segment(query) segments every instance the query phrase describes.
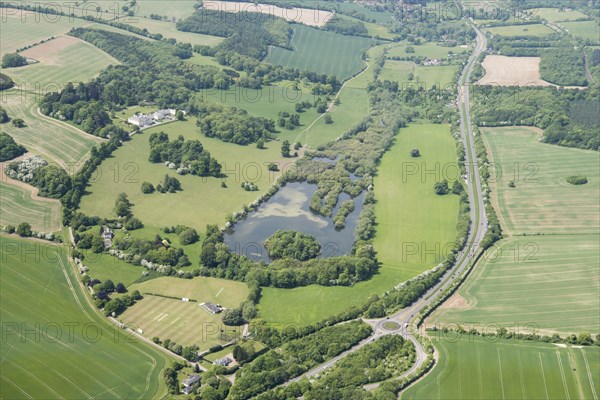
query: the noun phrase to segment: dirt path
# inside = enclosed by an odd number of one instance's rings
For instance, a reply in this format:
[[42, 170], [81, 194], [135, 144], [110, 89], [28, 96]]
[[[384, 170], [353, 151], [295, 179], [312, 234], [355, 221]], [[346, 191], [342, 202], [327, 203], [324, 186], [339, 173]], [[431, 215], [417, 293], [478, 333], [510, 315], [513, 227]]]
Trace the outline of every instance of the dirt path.
[[19, 161], [30, 157], [35, 154], [28, 152], [14, 159], [1, 163], [0, 164], [0, 182], [5, 183], [21, 188], [30, 193], [33, 200], [51, 203], [55, 203], [60, 204], [60, 201], [57, 199], [52, 199], [38, 196], [39, 189], [33, 186], [21, 181], [13, 179], [9, 177], [5, 174], [4, 168], [10, 163], [15, 161]]
[[595, 81], [589, 69], [589, 64], [587, 54], [584, 53], [584, 64], [586, 77], [590, 85], [595, 83]]

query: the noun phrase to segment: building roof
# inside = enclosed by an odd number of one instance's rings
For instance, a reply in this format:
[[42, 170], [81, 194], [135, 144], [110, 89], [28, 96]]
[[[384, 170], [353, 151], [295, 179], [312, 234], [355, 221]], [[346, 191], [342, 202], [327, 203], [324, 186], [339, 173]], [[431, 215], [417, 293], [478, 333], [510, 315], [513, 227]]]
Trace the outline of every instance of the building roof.
[[233, 362], [234, 361], [230, 358], [228, 357], [224, 357], [222, 358], [217, 360], [213, 363], [222, 366], [227, 366]]
[[201, 305], [210, 312], [216, 314], [216, 313], [220, 313], [222, 310], [221, 308], [216, 305], [212, 303], [205, 303]]
[[192, 374], [182, 381], [182, 383], [185, 387], [189, 387], [194, 385], [200, 381], [200, 376], [195, 374]]

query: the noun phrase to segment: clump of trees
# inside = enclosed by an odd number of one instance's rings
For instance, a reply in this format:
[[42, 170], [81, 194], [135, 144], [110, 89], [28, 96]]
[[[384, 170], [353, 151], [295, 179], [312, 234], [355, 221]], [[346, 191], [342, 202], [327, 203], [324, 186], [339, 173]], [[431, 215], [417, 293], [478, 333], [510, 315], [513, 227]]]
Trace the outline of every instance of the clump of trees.
[[162, 182], [156, 186], [156, 190], [161, 193], [175, 193], [183, 189], [180, 182], [177, 178], [169, 176], [170, 175], [166, 174]]
[[6, 53], [2, 58], [2, 68], [12, 68], [27, 65], [27, 59], [18, 53]]
[[259, 117], [250, 116], [245, 110], [214, 104], [202, 104], [197, 107], [197, 111], [198, 118], [196, 124], [200, 129], [201, 133], [208, 137], [215, 137], [223, 141], [243, 145], [254, 143], [260, 140], [267, 141], [272, 140], [272, 135], [275, 131], [275, 121]]
[[[9, 89], [13, 87], [14, 86], [14, 82], [9, 76], [2, 73], [0, 73], [0, 91]], [[1, 121], [0, 119], [0, 123], [7, 122], [5, 121]], [[0, 110], [2, 109], [0, 106]]]
[[269, 254], [272, 259], [291, 258], [301, 261], [305, 261], [317, 257], [320, 253], [321, 249], [321, 245], [313, 236], [292, 230], [277, 230], [274, 234], [267, 239], [264, 244]]
[[587, 177], [583, 176], [570, 176], [566, 178], [566, 180], [569, 184], [576, 185], [581, 185], [589, 183]]
[[[17, 157], [23, 154], [27, 151], [23, 146], [17, 144], [11, 136], [4, 132], [0, 132], [0, 163]], [[5, 110], [0, 110], [0, 120], [2, 117], [1, 113]]]
[[22, 128], [26, 127], [25, 121], [23, 119], [19, 118], [13, 118], [11, 122], [12, 125], [17, 128]]
[[196, 140], [192, 140], [186, 141], [180, 134], [175, 141], [170, 141], [168, 135], [163, 132], [158, 133], [156, 132], [151, 134], [149, 138], [150, 150], [149, 161], [155, 163], [163, 162], [171, 168], [176, 170], [178, 174], [182, 175], [189, 174], [201, 176], [221, 176], [221, 165], [216, 159], [212, 158], [209, 152], [204, 149], [200, 141]]
[[39, 156], [34, 156], [17, 162], [11, 162], [6, 168], [6, 174], [11, 178], [33, 185], [39, 189], [39, 195], [43, 197], [56, 198], [60, 198], [66, 194], [72, 187], [72, 180], [64, 169], [54, 165], [50, 165]]
[[292, 31], [287, 22], [281, 18], [259, 13], [243, 11], [238, 13], [231, 13], [223, 11], [211, 10], [202, 8], [189, 17], [177, 23], [177, 29], [182, 31], [207, 34], [226, 37], [224, 41], [217, 46], [217, 50], [231, 51], [257, 59], [261, 59], [266, 56], [270, 45], [289, 47], [288, 42]]
[[183, 225], [178, 225], [176, 226], [166, 227], [162, 230], [166, 233], [174, 233], [179, 236], [179, 240], [181, 245], [187, 245], [195, 243], [201, 238], [196, 230], [196, 229]]
[[420, 157], [421, 153], [420, 155], [420, 150], [416, 148], [412, 149], [410, 153], [411, 157], [417, 158], [415, 157]]
[[364, 23], [347, 19], [340, 18], [339, 16], [334, 16], [323, 26], [324, 30], [335, 32], [341, 34], [347, 35], [364, 36], [368, 35], [368, 31]]
[[585, 72], [585, 64], [582, 50], [576, 50], [569, 46], [568, 48], [545, 49], [541, 54], [540, 69], [541, 78], [547, 81], [558, 85], [571, 86], [585, 86], [588, 84]]
[[231, 387], [230, 397], [242, 400], [247, 399], [274, 387], [307, 371], [322, 362], [336, 356], [372, 334], [372, 329], [362, 321], [354, 321], [346, 324], [328, 327], [299, 339], [291, 341], [282, 346], [280, 350], [270, 350], [239, 370], [236, 379], [235, 385]]

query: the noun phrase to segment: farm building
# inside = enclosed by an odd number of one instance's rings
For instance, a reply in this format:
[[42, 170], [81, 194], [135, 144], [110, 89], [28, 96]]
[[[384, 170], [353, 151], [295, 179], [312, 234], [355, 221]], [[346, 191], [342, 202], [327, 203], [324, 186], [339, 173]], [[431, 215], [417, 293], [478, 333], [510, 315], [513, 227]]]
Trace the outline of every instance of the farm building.
[[213, 362], [214, 365], [217, 365], [225, 367], [229, 366], [233, 361], [230, 357], [224, 357], [219, 359], [218, 359]]
[[186, 395], [191, 393], [199, 387], [200, 381], [201, 380], [200, 376], [195, 374], [192, 374], [182, 381], [183, 388], [182, 391]]
[[201, 305], [205, 310], [214, 315], [215, 314], [222, 312], [223, 308], [219, 305], [211, 303], [202, 303]]

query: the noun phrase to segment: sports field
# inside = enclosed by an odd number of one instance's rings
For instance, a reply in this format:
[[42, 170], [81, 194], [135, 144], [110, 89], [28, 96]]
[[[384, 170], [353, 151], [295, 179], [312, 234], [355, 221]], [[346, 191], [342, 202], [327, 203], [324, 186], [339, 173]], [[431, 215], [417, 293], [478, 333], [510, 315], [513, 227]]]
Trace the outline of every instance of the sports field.
[[226, 307], [236, 307], [245, 300], [249, 292], [246, 284], [230, 280], [206, 277], [196, 277], [193, 279], [185, 279], [170, 277], [161, 277], [147, 281], [132, 285], [129, 290], [138, 290], [142, 293], [155, 293], [168, 296], [179, 297], [185, 297], [197, 300], [201, 303], [206, 302], [218, 303]]
[[[59, 230], [61, 226], [61, 206], [59, 200], [53, 200], [33, 199], [31, 191], [24, 188], [13, 185], [6, 182], [0, 181], [0, 226], [9, 224], [15, 226], [23, 222], [28, 222], [34, 231], [53, 232]], [[5, 167], [0, 162], [0, 168]]]
[[[401, 129], [394, 145], [384, 156], [375, 179], [375, 191], [378, 202], [376, 208], [377, 229], [374, 245], [382, 265], [379, 274], [367, 281], [358, 283], [352, 287], [326, 287], [314, 285], [290, 289], [264, 288], [259, 306], [259, 316], [269, 322], [307, 324], [338, 313], [351, 306], [362, 304], [371, 294], [381, 294], [407, 279], [435, 266], [439, 261], [429, 250], [442, 249], [455, 239], [458, 208], [458, 197], [454, 195], [442, 197], [433, 194], [433, 185], [445, 171], [448, 176], [451, 172], [450, 167], [443, 169], [447, 165], [452, 165], [456, 162], [455, 144], [446, 125], [423, 124]], [[420, 149], [422, 157], [413, 160], [408, 153], [415, 147]], [[441, 171], [437, 174], [428, 174], [423, 180], [421, 174], [425, 169]]]
[[92, 45], [77, 38], [69, 36], [60, 36], [54, 39], [26, 50], [20, 53], [25, 57], [37, 60], [37, 63], [10, 70], [10, 75], [15, 82], [23, 84], [25, 88], [43, 92], [60, 90], [68, 82], [76, 83], [89, 81], [109, 65], [116, 65], [120, 63], [111, 56]]
[[600, 261], [600, 235], [542, 235], [515, 238], [503, 241], [486, 258], [455, 296], [428, 319], [428, 324], [458, 323], [464, 326], [494, 324], [515, 329], [527, 325], [545, 332], [572, 333], [587, 332], [600, 333], [600, 302], [600, 277], [597, 272]]
[[562, 10], [558, 8], [540, 8], [532, 10], [535, 16], [538, 16], [552, 22], [570, 21], [582, 18], [588, 18], [587, 15], [577, 10]]
[[[162, 341], [169, 339], [183, 346], [196, 345], [202, 350], [206, 350], [217, 344], [222, 344], [232, 339], [234, 334], [240, 335], [241, 327], [226, 327], [221, 321], [220, 315], [212, 315], [196, 302], [190, 302], [149, 295], [145, 295], [143, 299], [127, 309], [118, 319], [136, 329], [141, 329], [143, 336], [149, 339], [159, 337]], [[224, 330], [225, 334], [220, 331]]]
[[27, 398], [31, 399], [54, 398], [161, 398], [166, 392], [162, 370], [171, 359], [166, 354], [153, 348], [110, 324], [94, 310], [82, 290], [62, 248], [39, 243], [0, 236], [2, 252], [0, 291], [0, 320], [3, 327], [3, 343], [0, 347], [0, 397], [5, 398]]
[[400, 399], [533, 399], [597, 399], [600, 392], [600, 348], [593, 346], [582, 348], [569, 346], [565, 348], [550, 344], [501, 340], [496, 342], [487, 341], [479, 337], [472, 338], [464, 336], [458, 341], [453, 340], [453, 334], [449, 332], [448, 339], [433, 340], [440, 355], [438, 363], [428, 375], [402, 393]]
[[364, 63], [361, 59], [361, 53], [375, 42], [372, 39], [354, 36], [346, 36], [316, 29], [301, 25], [295, 25], [291, 43], [295, 50], [290, 50], [277, 47], [273, 47], [266, 60], [271, 63], [293, 68], [315, 72], [321, 74], [334, 75], [342, 82], [358, 72], [364, 67]]
[[[458, 65], [427, 66], [417, 65], [414, 62], [406, 61], [386, 60], [383, 68], [378, 79], [383, 80], [397, 81], [401, 84], [421, 84], [428, 88], [436, 86], [444, 87], [454, 82], [454, 77], [459, 68]], [[413, 74], [413, 80], [409, 79], [409, 74]]]
[[542, 24], [530, 24], [526, 25], [515, 25], [484, 28], [488, 31], [494, 35], [511, 37], [512, 36], [531, 36], [542, 37], [554, 33], [552, 29]]
[[577, 22], [562, 22], [559, 24], [568, 29], [571, 34], [578, 37], [591, 40], [592, 42], [599, 43], [600, 41], [600, 26], [596, 22], [592, 21], [579, 21]]
[[[188, 121], [176, 122], [143, 131], [114, 152], [112, 158], [106, 160], [100, 167], [97, 177], [88, 189], [89, 194], [82, 198], [81, 209], [85, 214], [106, 217], [114, 216], [113, 211], [114, 202], [105, 199], [115, 199], [119, 193], [125, 192], [134, 205], [132, 211], [145, 225], [158, 228], [180, 224], [191, 226], [203, 233], [207, 223], [223, 226], [229, 213], [241, 210], [243, 205], [251, 203], [274, 183], [277, 176], [266, 169], [267, 163], [281, 161], [283, 165], [280, 149], [281, 143], [277, 141], [266, 143], [266, 149], [260, 150], [253, 145], [243, 146], [223, 142], [214, 138], [208, 138], [201, 134], [195, 124], [195, 118]], [[174, 171], [170, 170], [161, 163], [153, 164], [148, 161], [150, 150], [148, 140], [151, 133], [162, 131], [168, 133], [172, 140], [181, 134], [187, 139], [197, 139], [223, 166], [223, 172], [227, 174], [227, 188], [221, 188], [221, 179], [211, 177], [205, 178], [191, 175], [177, 176], [181, 183], [183, 190], [177, 193], [162, 194], [156, 193], [146, 195], [141, 192], [141, 185], [145, 180], [155, 185], [164, 179], [165, 174], [176, 175]], [[260, 192], [244, 191], [239, 185], [245, 181], [253, 181], [258, 185]], [[169, 213], [156, 212], [168, 208]]]
[[54, 162], [72, 173], [79, 169], [87, 158], [92, 147], [100, 143], [102, 139], [95, 137], [66, 124], [48, 117], [41, 115], [38, 111], [35, 95], [30, 92], [19, 92], [12, 90], [3, 95], [1, 105], [11, 117], [18, 116], [24, 120], [27, 126], [23, 128], [17, 128], [10, 124], [1, 125], [4, 131], [13, 137], [16, 142], [26, 147], [30, 152], [38, 154], [50, 162]]
[[[230, 335], [235, 330], [240, 333], [240, 328], [226, 327], [222, 324], [220, 315], [213, 315], [200, 306], [201, 303], [208, 302], [219, 304], [225, 307], [236, 307], [245, 300], [248, 294], [248, 288], [244, 283], [215, 278], [199, 277], [190, 280], [171, 277], [160, 277], [144, 282], [135, 284], [129, 287], [129, 291], [138, 290], [145, 295], [144, 299], [121, 315], [119, 319], [125, 322], [133, 324], [142, 330], [145, 337], [150, 338], [157, 336], [163, 340], [168, 338], [184, 345], [197, 344], [203, 351], [214, 345], [228, 341], [226, 337], [221, 335], [221, 330], [225, 330]], [[186, 297], [198, 302], [185, 302], [180, 300], [148, 295], [144, 293], [152, 293], [179, 298]]]
[[[583, 233], [598, 233], [600, 228], [600, 205], [597, 200], [600, 187], [600, 156], [597, 152], [556, 146], [538, 142], [539, 129], [524, 127], [506, 127], [482, 129], [484, 139], [496, 166], [493, 176], [494, 200], [497, 199], [504, 229], [513, 234], [528, 233], [560, 233], [564, 234]], [[577, 186], [568, 183], [564, 180], [571, 175], [582, 175], [588, 178], [588, 184]], [[516, 188], [507, 187], [510, 180], [515, 182]]]

